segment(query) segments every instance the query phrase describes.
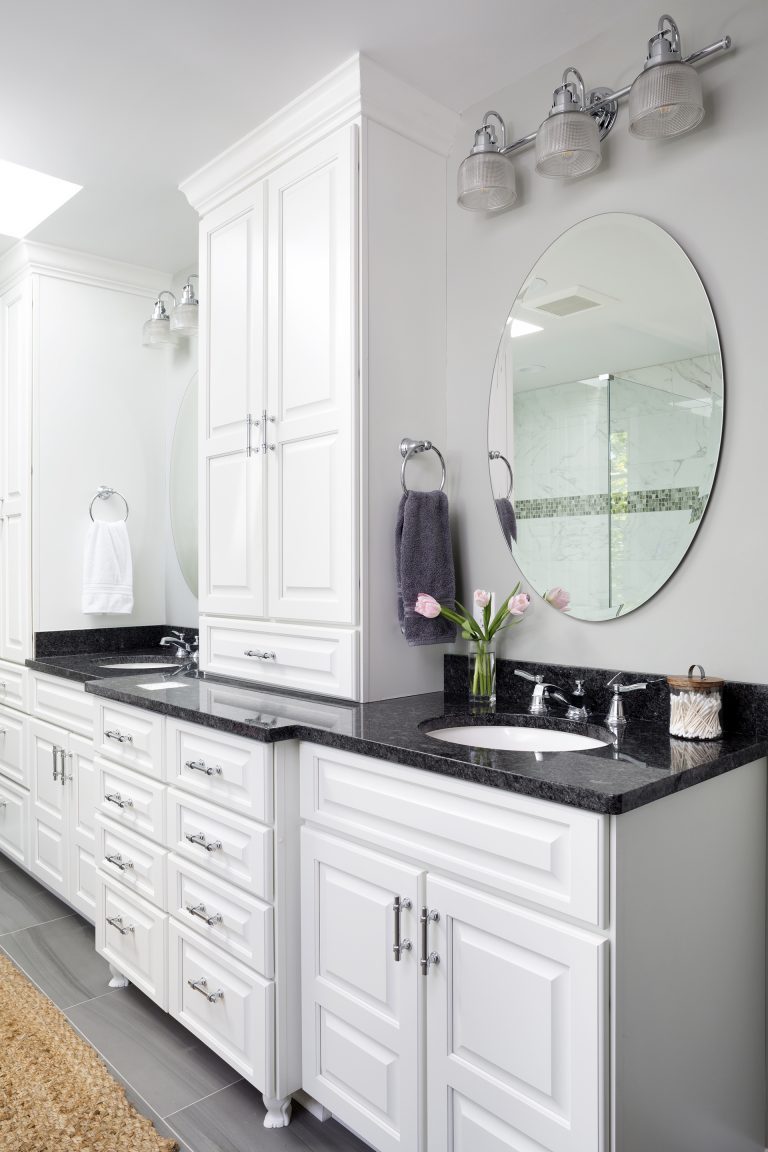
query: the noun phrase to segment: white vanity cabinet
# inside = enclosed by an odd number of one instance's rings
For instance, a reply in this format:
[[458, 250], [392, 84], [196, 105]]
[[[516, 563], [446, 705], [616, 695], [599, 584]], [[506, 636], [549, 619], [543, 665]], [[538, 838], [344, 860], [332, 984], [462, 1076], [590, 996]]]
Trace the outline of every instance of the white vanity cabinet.
[[419, 651], [390, 683], [387, 653], [403, 643], [388, 614], [368, 609], [383, 595], [395, 604], [393, 532], [399, 494], [399, 439], [414, 434], [444, 441], [445, 283], [445, 162], [456, 122], [454, 115], [357, 56], [184, 183], [182, 189], [200, 216], [201, 375], [200, 546], [201, 668], [279, 686], [355, 699], [380, 697], [440, 685], [439, 654]]
[[[691, 1149], [754, 1148], [743, 1132], [762, 1131], [764, 1083], [765, 761], [759, 761], [614, 818], [320, 746], [301, 744], [302, 1036], [303, 1088], [379, 1152], [647, 1152], [648, 1147]], [[718, 941], [713, 938], [708, 898], [717, 903]], [[740, 980], [722, 980], [736, 966]]]

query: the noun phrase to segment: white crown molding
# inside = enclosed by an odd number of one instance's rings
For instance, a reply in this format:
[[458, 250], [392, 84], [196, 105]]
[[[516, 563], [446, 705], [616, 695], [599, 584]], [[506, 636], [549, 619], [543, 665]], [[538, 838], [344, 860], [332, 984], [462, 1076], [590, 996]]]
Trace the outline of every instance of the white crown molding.
[[453, 145], [460, 117], [402, 81], [392, 76], [372, 61], [358, 53], [258, 127], [182, 182], [180, 189], [194, 209], [202, 216], [260, 179], [314, 141], [361, 117], [374, 120], [443, 155], [447, 155]]
[[159, 291], [169, 287], [172, 277], [165, 272], [71, 250], [25, 241], [21, 241], [0, 259], [0, 292], [4, 290], [25, 274], [32, 272], [154, 299]]

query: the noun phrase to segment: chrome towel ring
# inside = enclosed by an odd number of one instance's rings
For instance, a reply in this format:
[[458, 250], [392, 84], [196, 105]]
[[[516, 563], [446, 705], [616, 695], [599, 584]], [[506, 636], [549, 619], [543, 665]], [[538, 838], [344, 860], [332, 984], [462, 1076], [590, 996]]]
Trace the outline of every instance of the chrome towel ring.
[[115, 495], [122, 500], [125, 506], [125, 515], [122, 519], [127, 520], [129, 513], [129, 507], [126, 498], [116, 490], [107, 486], [99, 486], [98, 490], [92, 499], [89, 506], [89, 514], [92, 521], [94, 521], [93, 508], [96, 500], [106, 500]]
[[434, 451], [440, 460], [442, 472], [439, 491], [444, 491], [446, 476], [446, 468], [443, 456], [434, 444], [428, 440], [417, 441], [409, 438], [403, 438], [400, 443], [400, 451], [403, 461], [401, 468], [401, 485], [404, 493], [408, 494], [409, 490], [405, 482], [405, 472], [407, 463], [411, 456], [426, 451]]
[[513, 486], [513, 472], [509, 461], [500, 451], [492, 450], [488, 452], [489, 460], [500, 460], [505, 464], [509, 474], [509, 487], [506, 495], [506, 499], [510, 499], [512, 494]]

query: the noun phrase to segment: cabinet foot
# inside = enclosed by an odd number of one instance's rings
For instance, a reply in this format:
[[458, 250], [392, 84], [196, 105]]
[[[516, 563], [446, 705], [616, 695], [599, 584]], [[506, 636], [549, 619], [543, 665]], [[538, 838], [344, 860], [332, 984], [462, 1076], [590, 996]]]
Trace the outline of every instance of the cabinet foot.
[[108, 964], [111, 977], [107, 987], [114, 988], [124, 988], [129, 986], [129, 980], [111, 964]]
[[292, 1101], [290, 1097], [284, 1098], [274, 1098], [263, 1094], [263, 1100], [267, 1113], [263, 1122], [265, 1128], [278, 1128], [287, 1126], [289, 1124], [291, 1115]]

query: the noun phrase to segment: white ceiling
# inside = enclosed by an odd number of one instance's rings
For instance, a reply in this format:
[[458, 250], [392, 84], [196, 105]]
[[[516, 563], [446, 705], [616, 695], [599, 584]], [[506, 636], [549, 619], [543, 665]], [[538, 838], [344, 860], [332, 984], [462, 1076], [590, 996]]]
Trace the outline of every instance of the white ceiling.
[[[442, 0], [170, 0], [72, 0], [29, 0], [13, 4], [6, 0], [3, 5], [3, 59], [0, 71], [0, 157], [82, 184], [85, 189], [30, 235], [31, 239], [171, 271], [185, 267], [196, 259], [196, 218], [177, 188], [181, 181], [358, 50], [457, 112], [591, 37], [632, 7], [632, 0]], [[0, 253], [14, 242], [0, 237]]]

